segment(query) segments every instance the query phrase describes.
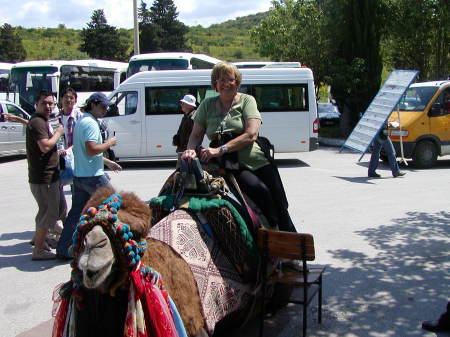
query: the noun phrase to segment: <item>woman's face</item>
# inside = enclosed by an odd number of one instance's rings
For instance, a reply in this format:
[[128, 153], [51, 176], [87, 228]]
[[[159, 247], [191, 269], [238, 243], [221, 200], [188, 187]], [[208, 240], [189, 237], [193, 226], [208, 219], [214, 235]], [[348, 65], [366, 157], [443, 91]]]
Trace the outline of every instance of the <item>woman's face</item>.
[[233, 73], [230, 72], [222, 74], [217, 80], [216, 83], [216, 89], [219, 93], [220, 95], [229, 96], [233, 96], [236, 94], [239, 87], [237, 83], [236, 79]]

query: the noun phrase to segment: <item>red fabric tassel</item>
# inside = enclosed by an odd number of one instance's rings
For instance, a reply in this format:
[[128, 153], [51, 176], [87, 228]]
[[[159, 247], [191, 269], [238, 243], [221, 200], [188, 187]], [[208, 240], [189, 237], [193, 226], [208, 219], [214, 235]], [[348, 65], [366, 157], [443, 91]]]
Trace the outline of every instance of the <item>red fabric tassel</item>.
[[145, 317], [145, 321], [148, 335], [152, 337], [178, 337], [178, 336], [170, 309], [170, 306], [161, 292], [160, 289], [155, 286], [149, 281], [144, 278], [139, 270], [137, 269], [132, 271], [130, 275], [131, 279], [136, 290], [136, 299], [140, 299], [142, 304]]
[[63, 336], [65, 324], [67, 316], [68, 308], [70, 300], [70, 298], [62, 298], [57, 313], [55, 317], [53, 326], [52, 337], [61, 337]]

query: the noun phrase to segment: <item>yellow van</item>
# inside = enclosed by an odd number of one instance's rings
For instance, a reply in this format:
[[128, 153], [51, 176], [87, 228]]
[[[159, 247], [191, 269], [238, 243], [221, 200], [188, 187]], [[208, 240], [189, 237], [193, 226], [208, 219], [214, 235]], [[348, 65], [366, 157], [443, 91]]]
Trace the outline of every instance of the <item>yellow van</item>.
[[394, 145], [398, 157], [401, 156], [400, 137], [402, 138], [403, 152], [403, 157], [412, 159], [414, 166], [421, 168], [428, 168], [434, 166], [438, 156], [450, 155], [450, 81], [440, 81], [438, 82], [425, 82], [412, 84], [407, 90], [399, 102], [399, 112], [394, 111], [389, 118], [389, 124], [388, 133]]

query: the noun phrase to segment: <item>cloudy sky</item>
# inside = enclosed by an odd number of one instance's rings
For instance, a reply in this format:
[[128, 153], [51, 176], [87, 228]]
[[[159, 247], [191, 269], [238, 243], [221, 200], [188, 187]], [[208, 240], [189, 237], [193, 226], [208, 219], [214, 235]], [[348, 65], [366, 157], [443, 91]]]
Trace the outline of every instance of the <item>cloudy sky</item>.
[[[8, 23], [13, 26], [22, 26], [27, 28], [36, 27], [55, 27], [62, 22], [67, 28], [82, 29], [90, 20], [93, 10], [103, 9], [109, 24], [121, 28], [133, 28], [133, 0], [0, 0], [0, 24]], [[173, 0], [179, 13], [178, 19], [189, 26], [200, 25], [207, 27], [212, 24], [222, 22], [230, 19], [269, 10], [271, 4], [271, 0]], [[149, 8], [154, 0], [145, 0]], [[138, 6], [142, 1], [138, 0]]]

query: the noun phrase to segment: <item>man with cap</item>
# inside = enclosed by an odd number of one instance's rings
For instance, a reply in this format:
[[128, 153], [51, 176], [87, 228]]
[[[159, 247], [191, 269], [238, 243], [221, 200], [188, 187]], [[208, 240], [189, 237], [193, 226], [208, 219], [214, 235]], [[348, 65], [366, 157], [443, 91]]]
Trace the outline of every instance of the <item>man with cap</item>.
[[72, 237], [83, 208], [90, 197], [98, 188], [109, 184], [109, 179], [104, 172], [104, 165], [116, 172], [121, 170], [120, 165], [104, 157], [103, 153], [113, 146], [117, 144], [117, 140], [114, 136], [103, 143], [98, 119], [102, 117], [106, 114], [107, 109], [111, 104], [105, 95], [101, 93], [94, 93], [88, 99], [84, 108], [85, 113], [82, 118], [76, 124], [73, 136], [74, 172], [74, 180], [73, 178], [74, 189], [72, 199], [72, 206], [64, 223], [64, 227], [56, 250], [58, 259], [68, 260], [72, 258], [68, 250], [72, 242]]
[[177, 147], [176, 152], [182, 152], [186, 150], [189, 139], [190, 134], [192, 130], [194, 122], [193, 123], [192, 117], [195, 111], [196, 107], [196, 99], [193, 95], [187, 94], [180, 100], [181, 106], [181, 110], [183, 111], [184, 115], [182, 119], [176, 135], [173, 136], [173, 145]]

